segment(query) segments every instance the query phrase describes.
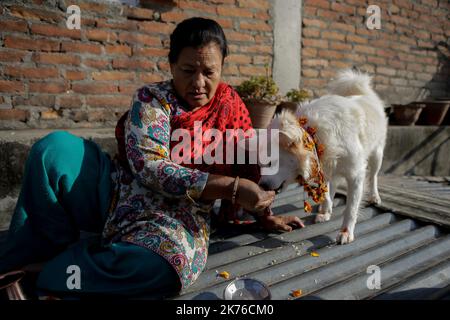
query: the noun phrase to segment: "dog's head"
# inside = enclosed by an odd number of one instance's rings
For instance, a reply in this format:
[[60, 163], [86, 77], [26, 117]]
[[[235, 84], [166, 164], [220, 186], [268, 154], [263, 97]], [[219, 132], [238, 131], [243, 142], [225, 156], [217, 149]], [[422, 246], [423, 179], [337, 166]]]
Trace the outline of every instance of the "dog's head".
[[271, 166], [275, 166], [279, 168], [278, 172], [273, 175], [262, 175], [259, 185], [266, 190], [276, 190], [279, 192], [283, 191], [288, 185], [295, 182], [301, 177], [305, 180], [309, 179], [311, 175], [311, 168], [315, 154], [304, 147], [303, 139], [305, 130], [301, 126], [298, 118], [292, 111], [284, 110], [273, 119], [270, 128], [279, 130], [279, 154], [278, 158], [274, 157], [271, 158]]

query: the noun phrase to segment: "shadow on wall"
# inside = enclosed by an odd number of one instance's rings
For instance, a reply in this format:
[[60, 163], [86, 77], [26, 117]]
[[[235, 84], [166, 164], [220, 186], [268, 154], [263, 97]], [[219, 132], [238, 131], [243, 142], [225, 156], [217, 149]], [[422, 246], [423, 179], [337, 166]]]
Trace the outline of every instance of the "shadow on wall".
[[431, 99], [445, 97], [450, 97], [450, 43], [441, 41], [436, 43], [433, 48], [416, 47], [411, 49], [433, 51], [437, 53], [438, 64], [436, 68], [436, 72], [433, 76], [431, 80], [426, 83], [419, 93], [416, 99], [418, 101], [426, 99]]
[[[450, 174], [448, 164], [448, 160], [447, 156], [450, 148], [450, 136], [448, 127], [421, 127], [422, 131], [417, 128], [399, 127], [390, 127], [389, 138], [388, 138], [384, 156], [382, 172], [386, 174], [417, 175], [445, 176]], [[402, 130], [408, 130], [408, 132], [402, 132]]]

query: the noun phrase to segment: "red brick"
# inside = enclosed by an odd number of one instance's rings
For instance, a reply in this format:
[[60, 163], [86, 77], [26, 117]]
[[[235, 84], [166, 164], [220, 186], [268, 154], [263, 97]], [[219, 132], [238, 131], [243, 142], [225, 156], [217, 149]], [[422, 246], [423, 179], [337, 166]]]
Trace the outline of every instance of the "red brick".
[[333, 10], [339, 12], [350, 14], [354, 14], [355, 12], [355, 7], [336, 2], [332, 2], [331, 5], [331, 10]]
[[303, 59], [302, 61], [302, 65], [306, 66], [315, 67], [319, 66], [326, 67], [328, 66], [328, 61], [324, 59]]
[[330, 2], [327, 0], [314, 0], [309, 2], [308, 2], [310, 6], [314, 6], [320, 8], [329, 9], [330, 6]]
[[380, 56], [385, 57], [391, 59], [395, 57], [396, 55], [396, 53], [391, 50], [379, 49], [377, 49], [376, 52], [377, 55]]
[[347, 59], [353, 62], [353, 63], [356, 62], [361, 63], [366, 62], [366, 54], [354, 53], [347, 53], [343, 56]]
[[354, 42], [358, 43], [367, 44], [369, 39], [358, 36], [349, 34], [347, 35], [346, 36], [346, 41], [349, 42]]
[[247, 8], [256, 9], [266, 10], [271, 8], [269, 1], [265, 0], [238, 0], [238, 3], [239, 7], [243, 7]]
[[4, 31], [2, 32], [8, 31], [24, 32], [23, 33], [27, 32], [28, 28], [27, 22], [26, 21], [8, 20], [0, 20], [0, 30]]
[[304, 80], [304, 85], [307, 87], [324, 87], [328, 81], [325, 79], [307, 78], [305, 79]]
[[265, 75], [266, 71], [267, 70], [263, 67], [255, 66], [239, 66], [239, 70], [243, 75], [247, 75], [251, 76], [256, 75]]
[[65, 83], [57, 82], [46, 82], [44, 83], [41, 82], [37, 83], [29, 83], [29, 91], [31, 92], [46, 93], [61, 93], [66, 92], [67, 88]]
[[355, 33], [355, 26], [354, 26], [350, 24], [340, 23], [336, 22], [332, 22], [329, 27], [330, 30], [340, 30], [345, 31], [351, 33]]
[[218, 22], [223, 29], [229, 29], [233, 28], [233, 21], [231, 19], [223, 18], [215, 18], [215, 21]]
[[301, 49], [301, 52], [302, 56], [307, 57], [317, 57], [317, 50], [318, 49], [309, 47], [305, 47]]
[[66, 70], [65, 73], [65, 79], [68, 80], [84, 80], [86, 76], [85, 72], [80, 71]]
[[322, 38], [327, 39], [342, 41], [344, 41], [345, 37], [345, 35], [344, 34], [332, 31], [322, 31]]
[[163, 79], [163, 77], [161, 75], [152, 73], [143, 73], [139, 75], [139, 79], [144, 82], [146, 83], [150, 83], [162, 81]]
[[368, 62], [370, 63], [374, 63], [380, 65], [386, 65], [386, 59], [379, 57], [372, 56], [368, 56], [367, 59]]
[[120, 95], [118, 96], [88, 96], [86, 99], [86, 104], [91, 107], [97, 107], [118, 108], [129, 108], [131, 99], [131, 97], [127, 95]]
[[342, 69], [348, 68], [352, 67], [352, 63], [351, 62], [337, 61], [330, 61], [329, 65], [332, 67]]
[[86, 2], [82, 2], [78, 4], [82, 13], [84, 12], [86, 13], [90, 13], [95, 12], [101, 14], [105, 14], [108, 9], [108, 5], [100, 3]]
[[302, 71], [302, 75], [306, 77], [310, 77], [314, 78], [318, 76], [319, 75], [319, 71], [315, 69], [311, 69], [303, 68]]
[[161, 40], [159, 37], [151, 36], [143, 34], [124, 32], [119, 33], [119, 40], [122, 42], [134, 44], [140, 44], [148, 46], [161, 46]]
[[241, 46], [239, 47], [241, 52], [255, 53], [262, 54], [260, 53], [265, 53], [272, 54], [272, 48], [271, 46], [263, 45], [255, 45], [251, 46]]
[[0, 61], [5, 62], [19, 62], [23, 61], [24, 57], [26, 56], [26, 52], [23, 51], [0, 51]]
[[30, 28], [32, 33], [37, 34], [43, 35], [49, 37], [64, 37], [76, 39], [80, 39], [81, 37], [81, 31], [76, 29], [72, 30], [66, 28], [66, 26], [58, 26], [41, 24], [37, 24], [33, 23]]
[[327, 28], [327, 23], [321, 20], [314, 19], [310, 19], [304, 18], [303, 21], [303, 25], [309, 27]]
[[251, 10], [242, 8], [230, 7], [224, 6], [220, 6], [217, 8], [217, 12], [219, 16], [231, 16], [236, 17], [251, 18], [253, 17], [253, 13]]
[[168, 55], [169, 50], [165, 49], [155, 48], [137, 48], [133, 49], [133, 56], [137, 56], [154, 57], [167, 57]]
[[263, 56], [253, 55], [252, 59], [252, 63], [255, 64], [271, 65], [271, 60], [273, 59], [269, 56]]
[[33, 53], [32, 57], [32, 61], [37, 62], [35, 63], [50, 64], [78, 65], [80, 64], [80, 57], [73, 55], [66, 54], [52, 53]]
[[143, 60], [129, 59], [113, 59], [112, 64], [114, 69], [130, 69], [141, 70], [139, 69], [146, 70], [150, 70], [154, 68], [155, 64], [147, 59]]
[[253, 17], [256, 19], [267, 21], [271, 19], [271, 17], [267, 12], [263, 11], [258, 11], [254, 13]]
[[88, 39], [91, 40], [103, 42], [116, 42], [118, 38], [117, 34], [113, 32], [99, 29], [91, 29], [85, 31], [85, 34]]
[[141, 20], [152, 20], [153, 18], [153, 14], [154, 14], [153, 10], [148, 9], [144, 8], [132, 7], [124, 6], [123, 9], [124, 9], [122, 15], [127, 17], [130, 18]]
[[226, 32], [226, 36], [227, 40], [232, 41], [236, 41], [253, 42], [254, 40], [254, 36], [247, 34], [242, 33], [233, 31], [228, 31], [230, 32]]
[[317, 8], [308, 6], [305, 5], [303, 9], [303, 16], [308, 17], [312, 17], [316, 16], [317, 10]]
[[102, 46], [100, 45], [88, 43], [72, 42], [63, 42], [62, 44], [61, 51], [66, 52], [90, 53], [95, 54], [101, 54], [102, 50]]
[[175, 22], [177, 23], [182, 21], [189, 17], [189, 15], [183, 12], [172, 12], [168, 11], [170, 12], [165, 12], [161, 14], [161, 20], [165, 22]]
[[316, 28], [312, 28], [306, 27], [302, 29], [302, 33], [304, 37], [318, 38], [320, 35], [320, 29]]
[[380, 66], [376, 68], [377, 72], [378, 73], [384, 75], [390, 76], [394, 76], [396, 72], [395, 70], [391, 68], [381, 67]]
[[75, 83], [72, 84], [72, 88], [73, 92], [77, 93], [86, 94], [102, 94], [117, 93], [117, 86], [112, 84], [104, 84], [96, 82], [94, 83], [85, 83], [81, 84]]
[[60, 46], [59, 42], [41, 39], [37, 40], [16, 37], [10, 36], [6, 36], [4, 41], [5, 47], [27, 50], [42, 51], [59, 51]]
[[5, 75], [18, 78], [34, 78], [39, 79], [54, 78], [58, 77], [58, 70], [55, 68], [27, 68], [15, 67], [7, 66], [4, 71]]
[[98, 122], [113, 121], [118, 119], [119, 117], [116, 112], [111, 112], [111, 110], [105, 109], [103, 110], [89, 110], [86, 114], [87, 119], [86, 120], [90, 122]]
[[134, 73], [130, 72], [114, 71], [101, 71], [99, 72], [92, 72], [92, 79], [97, 80], [107, 81], [128, 80], [133, 80], [134, 78]]
[[406, 65], [404, 62], [399, 61], [395, 59], [388, 59], [386, 64], [396, 69], [405, 69]]
[[340, 60], [344, 59], [344, 58], [346, 55], [345, 54], [338, 51], [330, 50], [319, 50], [318, 52], [318, 56], [322, 58], [327, 58], [331, 60], [333, 59]]
[[255, 43], [260, 44], [270, 44], [270, 46], [273, 42], [273, 38], [272, 36], [260, 35], [258, 34], [254, 36]]
[[328, 48], [328, 41], [324, 40], [312, 39], [302, 39], [303, 45], [306, 47], [311, 47], [324, 48]]
[[162, 34], [167, 35], [171, 34], [175, 27], [173, 24], [162, 23], [153, 21], [143, 21], [138, 24], [138, 29], [143, 32], [153, 34], [157, 33], [158, 34]]
[[354, 49], [357, 53], [358, 52], [369, 54], [375, 54], [377, 49], [371, 46], [358, 45], [354, 45]]
[[239, 54], [230, 54], [226, 59], [227, 62], [243, 64], [247, 64], [251, 63], [252, 58], [250, 56]]
[[341, 42], [330, 41], [329, 44], [331, 49], [339, 50], [348, 51], [352, 50], [352, 45], [350, 44], [345, 43]]
[[10, 120], [23, 121], [27, 121], [30, 115], [29, 111], [25, 110], [15, 109], [0, 109], [0, 120]]
[[107, 45], [105, 46], [105, 50], [107, 54], [115, 54], [126, 55], [131, 56], [132, 51], [130, 46], [126, 45], [122, 45], [117, 44], [113, 45]]
[[179, 0], [177, 4], [179, 5], [177, 6], [183, 10], [188, 10], [190, 9], [200, 11], [202, 12], [202, 14], [206, 12], [206, 13], [215, 14], [216, 10], [215, 6], [210, 5], [200, 2], [181, 0]]
[[110, 61], [107, 59], [102, 59], [98, 60], [94, 59], [84, 59], [83, 63], [85, 66], [97, 69], [104, 69], [109, 67], [110, 65]]
[[137, 88], [136, 84], [122, 84], [124, 85], [119, 85], [119, 91], [122, 95], [123, 94], [131, 96], [136, 92]]
[[259, 31], [272, 31], [272, 27], [268, 24], [263, 22], [249, 23], [251, 22], [240, 22], [240, 28], [243, 29]]
[[35, 95], [31, 95], [26, 97], [22, 96], [14, 96], [12, 99], [12, 104], [14, 107], [19, 106], [27, 106], [50, 107], [54, 107], [55, 103], [55, 95], [51, 94], [51, 95], [46, 94], [42, 95], [39, 94]]
[[319, 9], [317, 12], [317, 17], [320, 17], [330, 21], [337, 21], [339, 18], [341, 14], [337, 12], [329, 10], [327, 10]]
[[80, 97], [78, 96], [61, 96], [57, 99], [59, 99], [59, 104], [58, 102], [59, 107], [64, 109], [69, 108], [71, 109], [76, 108], [81, 108], [83, 104], [83, 103]]
[[54, 13], [56, 12], [32, 8], [26, 8], [18, 5], [14, 5], [9, 8], [11, 15], [23, 19], [28, 20], [40, 20], [52, 23], [57, 23], [64, 20], [63, 14], [60, 12]]
[[19, 81], [1, 80], [0, 81], [0, 92], [22, 93], [24, 92], [24, 86], [23, 82]]
[[158, 69], [162, 71], [168, 71], [166, 72], [170, 71], [170, 64], [168, 62], [164, 61], [159, 61], [157, 65], [158, 65]]
[[406, 69], [414, 72], [422, 72], [424, 68], [422, 64], [414, 63], [408, 63]]
[[137, 30], [138, 23], [139, 22], [130, 20], [122, 21], [114, 21], [102, 19], [97, 19], [96, 22], [96, 27], [100, 28], [111, 29], [115, 30], [116, 29], [131, 31], [133, 30]]

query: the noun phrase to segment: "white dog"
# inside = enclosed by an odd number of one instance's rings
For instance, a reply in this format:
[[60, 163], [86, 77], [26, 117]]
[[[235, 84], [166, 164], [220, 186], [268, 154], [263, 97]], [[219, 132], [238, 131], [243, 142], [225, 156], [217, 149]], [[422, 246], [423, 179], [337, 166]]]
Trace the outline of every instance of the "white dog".
[[325, 201], [320, 207], [319, 212], [315, 219], [316, 223], [328, 221], [332, 212], [332, 204], [336, 189], [337, 180], [344, 178], [347, 184], [347, 200], [342, 227], [337, 237], [337, 242], [341, 244], [351, 243], [354, 239], [354, 230], [357, 219], [358, 210], [362, 197], [367, 168], [369, 185], [369, 202], [377, 204], [381, 202], [377, 187], [377, 175], [381, 166], [387, 131], [387, 120], [384, 110], [384, 104], [371, 87], [371, 79], [369, 75], [350, 70], [344, 70], [338, 74], [336, 79], [329, 84], [329, 94], [305, 104], [299, 105], [295, 114], [291, 111], [284, 110], [274, 118], [269, 128], [278, 129], [280, 134], [280, 150], [278, 159], [271, 159], [271, 166], [277, 165], [279, 169], [277, 174], [262, 176], [260, 184], [263, 188], [270, 190], [283, 190], [291, 183], [295, 182], [300, 176], [307, 181], [311, 177], [312, 165], [317, 159], [314, 152], [305, 149], [302, 140], [305, 130], [298, 122], [301, 117], [307, 119], [307, 126], [316, 128], [316, 138], [325, 148], [320, 161], [329, 191], [325, 195]]

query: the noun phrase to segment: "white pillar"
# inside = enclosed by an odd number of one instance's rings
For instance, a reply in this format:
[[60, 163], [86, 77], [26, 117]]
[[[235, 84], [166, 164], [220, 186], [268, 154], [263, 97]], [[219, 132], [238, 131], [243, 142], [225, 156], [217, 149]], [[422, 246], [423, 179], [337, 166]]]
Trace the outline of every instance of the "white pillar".
[[298, 89], [300, 84], [301, 70], [301, 27], [302, 21], [301, 16], [302, 0], [272, 0], [273, 10], [274, 32], [274, 50], [273, 73], [273, 77], [280, 89], [280, 93], [284, 94], [292, 88]]

